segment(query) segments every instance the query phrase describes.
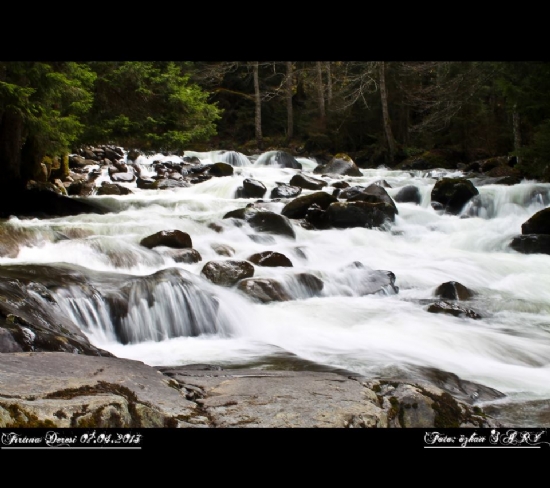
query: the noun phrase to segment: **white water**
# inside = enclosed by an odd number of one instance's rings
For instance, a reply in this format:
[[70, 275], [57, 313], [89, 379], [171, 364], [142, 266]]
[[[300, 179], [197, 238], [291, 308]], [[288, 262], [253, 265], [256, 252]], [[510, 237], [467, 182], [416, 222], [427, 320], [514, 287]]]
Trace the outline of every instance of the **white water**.
[[[191, 187], [172, 190], [140, 190], [133, 184], [124, 184], [135, 194], [117, 197], [91, 196], [113, 209], [113, 213], [38, 220], [13, 218], [5, 225], [32, 230], [44, 240], [22, 248], [16, 258], [0, 258], [0, 264], [69, 262], [92, 269], [144, 276], [166, 268], [177, 267], [195, 276], [197, 285], [217, 297], [221, 304], [222, 332], [123, 345], [116, 342], [107, 324], [109, 314], [83, 297], [78, 321], [94, 344], [118, 356], [139, 360], [154, 366], [206, 363], [224, 366], [267, 365], [272, 358], [295, 355], [301, 359], [374, 377], [419, 366], [437, 368], [502, 391], [512, 401], [550, 399], [550, 256], [542, 254], [522, 255], [508, 247], [510, 240], [521, 232], [521, 224], [550, 202], [550, 185], [527, 181], [514, 186], [478, 185], [480, 196], [456, 216], [438, 213], [430, 207], [430, 193], [441, 172], [409, 172], [384, 169], [363, 170], [363, 177], [325, 178], [329, 183], [343, 179], [354, 185], [366, 185], [382, 179], [392, 186], [386, 190], [393, 198], [403, 185], [417, 185], [423, 198], [420, 205], [397, 203], [399, 213], [389, 232], [363, 228], [307, 230], [293, 221], [297, 239], [274, 235], [272, 244], [252, 241], [255, 231], [246, 224], [238, 228], [223, 214], [257, 200], [233, 198], [245, 177], [259, 180], [267, 187], [264, 208], [279, 213], [286, 202], [270, 201], [269, 195], [278, 182], [288, 183], [297, 170], [240, 161], [232, 177], [214, 178]], [[255, 268], [255, 277], [277, 277], [283, 281], [298, 272], [310, 272], [326, 283], [321, 296], [264, 304], [256, 303], [235, 289], [214, 286], [200, 276], [201, 269], [210, 260], [247, 259], [252, 253], [273, 249], [291, 258], [293, 268]], [[203, 260], [193, 264], [176, 263], [168, 257], [138, 245], [141, 239], [157, 231], [175, 229], [187, 232]], [[483, 318], [479, 320], [426, 312], [438, 284], [455, 280], [478, 293], [462, 306], [476, 310]], [[400, 293], [359, 296], [352, 274], [341, 270], [355, 260], [374, 270], [393, 271]], [[167, 291], [154, 305], [165, 310], [151, 311], [142, 301], [127, 319], [127, 326], [163, 328], [163, 321], [177, 321], [178, 294]], [[82, 237], [52, 242], [52, 231], [71, 233], [78, 229]], [[219, 153], [188, 153], [207, 163], [223, 160]], [[225, 244], [236, 250], [231, 259], [217, 254], [212, 246]], [[162, 155], [138, 160], [145, 175]], [[317, 162], [298, 157], [305, 173], [310, 173]], [[224, 229], [219, 233], [208, 226], [213, 222]]]

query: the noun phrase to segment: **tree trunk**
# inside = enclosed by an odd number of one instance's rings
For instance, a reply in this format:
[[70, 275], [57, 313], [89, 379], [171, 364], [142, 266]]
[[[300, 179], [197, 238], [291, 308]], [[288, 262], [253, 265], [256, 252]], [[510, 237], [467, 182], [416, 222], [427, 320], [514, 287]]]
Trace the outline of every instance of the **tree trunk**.
[[387, 96], [386, 86], [385, 79], [385, 63], [380, 61], [379, 70], [379, 75], [380, 89], [381, 99], [383, 118], [383, 123], [388, 145], [390, 156], [390, 162], [394, 162], [395, 158], [396, 150], [396, 146], [391, 127], [391, 123], [389, 115]]
[[262, 125], [261, 110], [261, 94], [259, 84], [259, 64], [256, 60], [253, 65], [254, 84], [255, 100], [255, 133], [257, 144], [259, 149], [263, 149]]
[[324, 89], [322, 77], [322, 62], [318, 61], [316, 64], [317, 70], [317, 82], [316, 80], [317, 88], [318, 99], [319, 119], [321, 129], [325, 129], [326, 125], [325, 99], [324, 96]]
[[293, 66], [292, 62], [286, 62], [286, 92], [287, 114], [287, 130], [286, 143], [289, 144], [293, 137], [293, 106], [292, 102], [293, 88]]
[[332, 88], [332, 87], [331, 65], [329, 61], [325, 62], [325, 68], [327, 75], [327, 105], [329, 109], [332, 101], [332, 95], [333, 97]]

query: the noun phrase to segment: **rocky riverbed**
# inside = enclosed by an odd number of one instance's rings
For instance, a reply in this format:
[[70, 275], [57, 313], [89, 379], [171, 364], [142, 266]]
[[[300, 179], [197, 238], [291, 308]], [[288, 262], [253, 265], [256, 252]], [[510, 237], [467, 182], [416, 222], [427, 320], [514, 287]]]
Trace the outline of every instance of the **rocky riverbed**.
[[[318, 428], [500, 427], [499, 423], [470, 402], [459, 401], [448, 392], [433, 385], [393, 381], [367, 380], [359, 376], [317, 371], [274, 371], [254, 369], [225, 370], [207, 365], [190, 365], [182, 367], [150, 367], [139, 361], [111, 357], [91, 356], [59, 352], [0, 353], [0, 427], [121, 428]], [[491, 390], [447, 377], [446, 387], [464, 398], [491, 395]]]

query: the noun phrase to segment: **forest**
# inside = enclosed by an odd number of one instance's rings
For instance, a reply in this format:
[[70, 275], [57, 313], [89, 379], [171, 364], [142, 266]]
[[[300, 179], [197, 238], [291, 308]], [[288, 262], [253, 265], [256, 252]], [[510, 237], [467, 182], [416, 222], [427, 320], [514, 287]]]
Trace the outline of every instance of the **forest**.
[[451, 167], [495, 157], [508, 156], [516, 176], [550, 182], [550, 62], [461, 61], [297, 61], [276, 62], [254, 61], [158, 61], [97, 61], [86, 62], [0, 61], [0, 165], [2, 172], [0, 190], [12, 192], [22, 190], [29, 181], [50, 181], [68, 175], [68, 155], [84, 145], [111, 144], [147, 152], [180, 153], [185, 150], [229, 149], [250, 153], [271, 149], [284, 149], [294, 154], [321, 156], [348, 153], [359, 167], [395, 166], [418, 158], [434, 167]]

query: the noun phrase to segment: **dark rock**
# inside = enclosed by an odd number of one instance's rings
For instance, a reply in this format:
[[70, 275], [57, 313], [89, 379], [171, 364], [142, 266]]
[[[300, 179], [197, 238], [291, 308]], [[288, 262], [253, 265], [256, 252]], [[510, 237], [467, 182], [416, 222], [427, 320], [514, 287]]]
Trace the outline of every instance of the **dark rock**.
[[338, 181], [333, 183], [329, 186], [331, 186], [338, 189], [342, 189], [350, 187], [350, 185], [348, 182], [344, 181]]
[[237, 288], [247, 295], [258, 301], [263, 303], [288, 301], [292, 299], [283, 286], [283, 285], [274, 279], [247, 278], [238, 283]]
[[528, 234], [524, 235], [519, 235], [513, 238], [509, 246], [516, 251], [525, 254], [550, 254], [550, 235], [544, 234]]
[[474, 319], [481, 319], [481, 316], [476, 312], [474, 310], [465, 308], [453, 303], [451, 303], [444, 301], [440, 301], [430, 305], [427, 310], [428, 312], [433, 313], [440, 313], [449, 314], [458, 317], [466, 317]]
[[238, 188], [236, 192], [236, 198], [260, 198], [264, 196], [267, 190], [264, 184], [257, 180], [252, 179], [248, 178], [248, 179], [243, 180], [243, 186]]
[[354, 201], [350, 202], [340, 202], [332, 203], [328, 208], [326, 212], [328, 221], [330, 226], [338, 228], [366, 227], [367, 228], [381, 228], [387, 223], [394, 221], [395, 215], [393, 207], [383, 203], [371, 203], [363, 201]]
[[443, 178], [436, 182], [431, 193], [431, 198], [432, 202], [438, 202], [443, 205], [446, 213], [458, 215], [468, 201], [480, 193], [470, 180], [455, 178]]
[[311, 204], [317, 204], [321, 209], [326, 210], [330, 204], [337, 201], [337, 199], [331, 195], [323, 191], [319, 191], [308, 195], [301, 195], [285, 205], [281, 212], [281, 214], [291, 219], [304, 219]]
[[185, 248], [192, 248], [192, 240], [188, 233], [183, 232], [179, 230], [163, 230], [140, 240], [140, 245], [151, 249], [158, 246], [163, 246], [180, 249]]
[[247, 259], [258, 266], [277, 267], [292, 267], [293, 265], [291, 261], [283, 254], [277, 252], [271, 251], [265, 251], [259, 253], [253, 254]]
[[546, 208], [541, 210], [536, 213], [524, 223], [521, 225], [522, 234], [543, 234], [550, 235], [550, 208]]
[[240, 280], [254, 276], [254, 266], [247, 261], [229, 260], [223, 261], [210, 261], [204, 265], [200, 274], [210, 281], [221, 286], [230, 287], [236, 284]]
[[406, 203], [410, 202], [419, 205], [421, 202], [421, 195], [419, 190], [417, 186], [412, 185], [408, 185], [401, 188], [394, 198], [395, 202]]
[[280, 198], [293, 198], [298, 196], [302, 192], [302, 188], [298, 186], [292, 186], [282, 183], [278, 183], [278, 186], [272, 189], [270, 196], [271, 199]]
[[222, 162], [219, 162], [212, 164], [209, 170], [209, 174], [216, 177], [231, 176], [234, 172], [233, 166], [230, 164]]
[[327, 211], [322, 209], [318, 204], [312, 204], [308, 209], [304, 219], [309, 223], [316, 229], [328, 229], [331, 225], [330, 221], [328, 217]]
[[388, 207], [387, 214], [393, 213], [394, 217], [399, 212], [393, 200], [384, 188], [374, 184], [372, 184], [367, 187], [355, 186], [342, 190], [338, 197], [340, 199], [344, 199], [350, 202], [354, 202], [361, 201], [375, 204], [380, 203], [384, 204]]
[[101, 185], [97, 190], [97, 195], [126, 195], [134, 193], [129, 189], [123, 186], [115, 184], [111, 184], [105, 181]]
[[295, 174], [291, 179], [289, 185], [312, 190], [321, 190], [323, 187], [327, 186], [327, 182], [301, 174]]
[[455, 281], [449, 281], [438, 286], [434, 293], [436, 297], [437, 296], [445, 300], [467, 300], [473, 297], [475, 294], [474, 292], [460, 283]]
[[188, 249], [166, 249], [162, 251], [162, 254], [168, 256], [178, 263], [182, 263], [189, 264], [196, 263], [202, 261], [202, 257], [200, 253], [196, 250], [187, 248]]
[[258, 232], [286, 236], [295, 239], [296, 236], [295, 231], [289, 219], [285, 216], [268, 211], [260, 211], [248, 216], [247, 223]]
[[155, 183], [157, 181], [151, 178], [145, 178], [137, 177], [136, 182], [136, 184], [137, 188], [142, 189], [153, 189], [153, 186]]
[[314, 174], [331, 174], [351, 176], [362, 176], [362, 173], [355, 163], [352, 158], [345, 154], [337, 154], [331, 161], [326, 164], [318, 165], [313, 171]]

